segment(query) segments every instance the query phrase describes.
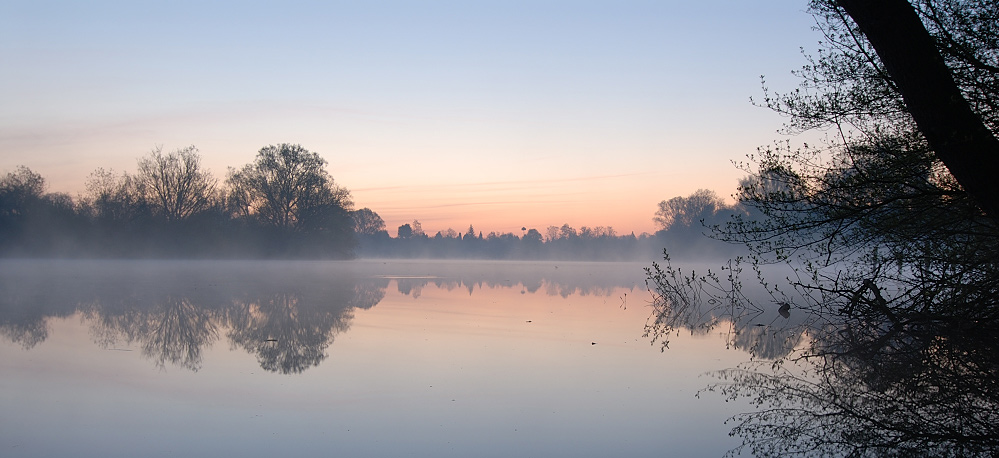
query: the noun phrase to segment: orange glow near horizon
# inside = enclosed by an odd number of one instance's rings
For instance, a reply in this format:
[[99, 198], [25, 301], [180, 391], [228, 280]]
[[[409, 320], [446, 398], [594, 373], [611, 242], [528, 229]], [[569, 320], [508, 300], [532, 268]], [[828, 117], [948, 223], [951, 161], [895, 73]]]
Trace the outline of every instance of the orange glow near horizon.
[[[706, 188], [727, 199], [743, 174], [730, 164], [774, 141], [782, 120], [778, 114], [754, 106], [747, 98], [760, 94], [760, 74], [776, 92], [798, 86], [788, 71], [802, 65], [801, 47], [814, 41], [813, 21], [795, 2], [590, 2], [569, 8], [501, 2], [469, 2], [457, 5], [428, 2], [317, 4], [292, 9], [277, 4], [231, 5], [140, 5], [124, 10], [117, 3], [95, 2], [67, 9], [26, 2], [6, 12], [0, 58], [9, 70], [0, 75], [6, 94], [0, 109], [0, 174], [23, 164], [44, 177], [51, 192], [80, 195], [89, 174], [100, 168], [133, 174], [137, 160], [159, 145], [168, 151], [193, 145], [200, 150], [204, 166], [222, 182], [228, 169], [250, 163], [261, 146], [294, 142], [326, 159], [333, 179], [352, 192], [356, 208], [369, 208], [382, 216], [391, 235], [399, 226], [419, 219], [428, 235], [447, 230], [522, 234], [521, 227], [543, 230], [549, 226], [612, 227], [618, 235], [656, 231], [652, 220], [658, 202]], [[301, 25], [291, 34], [262, 34], [276, 18]]]
[[[346, 167], [334, 166], [328, 167], [336, 182], [351, 191], [355, 209], [369, 208], [383, 218], [390, 235], [395, 236], [398, 226], [418, 220], [428, 236], [451, 229], [464, 234], [470, 225], [485, 236], [492, 232], [523, 235], [522, 228], [537, 229], [543, 233], [547, 227], [568, 224], [578, 230], [582, 227], [610, 227], [619, 235], [650, 233], [657, 231], [653, 218], [659, 202], [677, 196], [685, 196], [701, 188], [710, 189], [726, 200], [733, 193], [738, 179], [743, 174], [722, 158], [709, 162], [684, 161], [674, 167], [675, 159], [663, 156], [636, 172], [602, 173], [592, 168], [565, 173], [510, 174], [507, 179], [500, 179], [477, 168], [474, 162], [453, 171], [453, 176], [413, 177], [382, 170], [378, 160], [356, 159]], [[77, 199], [84, 193], [85, 183], [94, 166], [81, 167], [75, 162], [59, 164], [26, 160], [8, 163], [0, 172], [10, 172], [19, 163], [42, 175], [47, 185], [46, 192], [65, 193]], [[242, 166], [240, 160], [229, 159], [226, 166], [222, 159], [230, 157], [201, 148], [203, 166], [212, 172], [224, 187], [225, 168]], [[130, 157], [122, 157], [102, 167], [120, 173], [135, 173], [135, 162], [142, 154], [138, 153]], [[253, 156], [244, 154], [243, 162], [249, 162]], [[706, 170], [699, 173], [691, 173], [691, 169]]]
[[[486, 235], [492, 232], [522, 235], [522, 228], [537, 229], [544, 234], [547, 227], [568, 224], [578, 230], [582, 227], [610, 227], [619, 235], [654, 233], [656, 229], [653, 218], [659, 202], [677, 195], [686, 195], [701, 187], [711, 189], [709, 185], [690, 181], [683, 182], [669, 173], [647, 173], [595, 176], [572, 179], [499, 182], [472, 184], [434, 185], [417, 185], [379, 188], [364, 188], [352, 190], [356, 208], [371, 208], [385, 220], [387, 232], [394, 236], [399, 226], [418, 220], [428, 237], [451, 228], [463, 234], [471, 224], [476, 231]], [[712, 189], [725, 199], [734, 190], [735, 179], [731, 178], [731, 186]], [[676, 194], [665, 195], [662, 189], [674, 189]]]

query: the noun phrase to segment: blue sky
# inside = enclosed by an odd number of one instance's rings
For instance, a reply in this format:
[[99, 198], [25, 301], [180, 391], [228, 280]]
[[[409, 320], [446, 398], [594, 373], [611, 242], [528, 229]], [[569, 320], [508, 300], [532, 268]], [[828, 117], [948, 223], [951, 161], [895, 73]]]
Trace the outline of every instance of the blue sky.
[[51, 192], [81, 193], [88, 174], [98, 167], [133, 172], [137, 159], [159, 144], [169, 151], [193, 144], [200, 149], [205, 165], [221, 178], [227, 168], [248, 164], [261, 146], [283, 142], [298, 143], [328, 159], [330, 173], [353, 193], [357, 207], [370, 207], [385, 218], [392, 233], [397, 225], [419, 218], [426, 230], [466, 229], [469, 223], [486, 232], [555, 225], [612, 226], [622, 233], [652, 231], [656, 202], [704, 188], [731, 195], [741, 174], [730, 163], [777, 139], [781, 118], [748, 102], [761, 94], [760, 75], [766, 75], [771, 89], [793, 90], [796, 83], [789, 73], [804, 62], [798, 48], [813, 49], [819, 38], [803, 1], [638, 1], [141, 2], [87, 2], [5, 1], [0, 5], [0, 172], [24, 164], [46, 177]]

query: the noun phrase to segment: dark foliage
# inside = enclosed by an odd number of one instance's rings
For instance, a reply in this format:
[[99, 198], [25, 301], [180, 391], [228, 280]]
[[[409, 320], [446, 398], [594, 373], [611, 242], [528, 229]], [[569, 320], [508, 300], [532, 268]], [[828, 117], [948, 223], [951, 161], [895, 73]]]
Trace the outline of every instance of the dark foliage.
[[197, 150], [192, 147], [165, 154], [158, 148], [140, 160], [137, 175], [120, 174], [100, 168], [89, 176], [86, 193], [76, 201], [64, 194], [44, 194], [45, 184], [41, 176], [23, 167], [0, 178], [0, 256], [12, 257], [211, 258], [306, 258], [339, 259], [353, 257], [356, 244], [349, 192], [335, 185], [324, 168], [325, 161], [295, 144], [263, 148], [257, 161], [232, 174], [228, 187], [218, 189], [214, 178], [201, 167]]
[[[883, 65], [850, 16], [833, 1], [813, 1], [813, 11], [826, 42], [822, 52], [801, 71], [802, 89], [786, 94], [767, 93], [766, 105], [789, 116], [790, 131], [823, 128], [834, 134], [822, 144], [791, 148], [788, 143], [759, 151], [745, 167], [752, 175], [741, 185], [739, 199], [750, 211], [715, 231], [715, 237], [747, 246], [750, 256], [735, 260], [719, 274], [683, 272], [668, 262], [649, 270], [649, 285], [655, 295], [655, 310], [647, 333], [664, 344], [680, 328], [707, 330], [729, 325], [733, 343], [766, 360], [717, 374], [722, 380], [708, 389], [751, 401], [758, 409], [735, 417], [733, 433], [744, 438], [744, 447], [761, 456], [995, 456], [999, 451], [999, 350], [993, 330], [999, 323], [999, 229], [979, 197], [967, 193], [914, 122], [894, 76]], [[969, 0], [913, 1], [913, 5], [962, 94], [995, 136], [996, 72], [999, 50], [995, 17], [999, 17], [996, 3]], [[741, 268], [747, 262], [760, 280], [759, 292], [742, 284]]]
[[746, 212], [745, 208], [726, 206], [713, 192], [701, 190], [687, 197], [678, 197], [662, 202], [655, 218], [661, 229], [655, 234], [619, 235], [610, 227], [549, 226], [544, 232], [524, 227], [521, 234], [492, 232], [485, 235], [470, 226], [464, 233], [449, 229], [429, 236], [418, 221], [401, 225], [394, 239], [387, 233], [384, 220], [368, 207], [353, 211], [349, 191], [337, 185], [325, 169], [326, 160], [298, 145], [282, 144], [262, 148], [254, 161], [237, 170], [232, 168], [223, 186], [201, 165], [197, 149], [193, 146], [167, 153], [158, 147], [139, 160], [136, 175], [98, 168], [88, 177], [86, 193], [75, 200], [63, 194], [45, 194], [44, 178], [24, 167], [1, 178], [0, 187], [0, 257], [193, 258], [283, 258], [346, 259], [354, 256], [384, 258], [605, 260], [609, 261], [654, 260], [663, 245], [675, 252], [705, 257], [730, 256], [732, 246], [702, 237], [705, 225], [717, 225], [732, 215]]

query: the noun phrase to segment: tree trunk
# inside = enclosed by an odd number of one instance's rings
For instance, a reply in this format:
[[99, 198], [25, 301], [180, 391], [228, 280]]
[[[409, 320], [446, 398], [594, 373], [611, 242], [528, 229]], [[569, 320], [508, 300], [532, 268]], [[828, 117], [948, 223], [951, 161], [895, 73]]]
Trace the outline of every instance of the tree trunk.
[[898, 88], [911, 115], [934, 151], [956, 179], [990, 218], [999, 222], [999, 141], [972, 109], [961, 93], [934, 42], [911, 4], [904, 0], [835, 0], [857, 24], [875, 50], [888, 73]]

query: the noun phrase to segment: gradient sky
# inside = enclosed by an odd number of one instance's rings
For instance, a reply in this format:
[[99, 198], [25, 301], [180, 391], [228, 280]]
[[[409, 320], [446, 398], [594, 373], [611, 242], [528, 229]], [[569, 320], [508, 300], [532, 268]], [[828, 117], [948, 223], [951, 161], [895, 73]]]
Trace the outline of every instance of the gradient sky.
[[98, 167], [134, 172], [137, 159], [159, 144], [168, 151], [194, 144], [200, 150], [204, 165], [222, 179], [227, 169], [250, 163], [261, 146], [295, 142], [329, 160], [329, 170], [338, 183], [352, 191], [357, 208], [368, 207], [383, 216], [392, 235], [398, 225], [419, 219], [429, 234], [448, 229], [522, 233], [520, 227], [611, 226], [620, 234], [654, 232], [653, 216], [659, 201], [707, 187], [727, 197], [743, 174], [731, 164], [778, 138], [782, 118], [749, 102], [762, 95], [760, 75], [766, 75], [770, 89], [791, 90], [797, 85], [790, 72], [805, 63], [799, 48], [814, 49], [819, 38], [805, 0], [607, 1], [533, 1], [193, 2], [3, 0], [0, 4], [0, 173], [23, 164], [46, 177], [49, 192], [82, 193], [87, 176]]

